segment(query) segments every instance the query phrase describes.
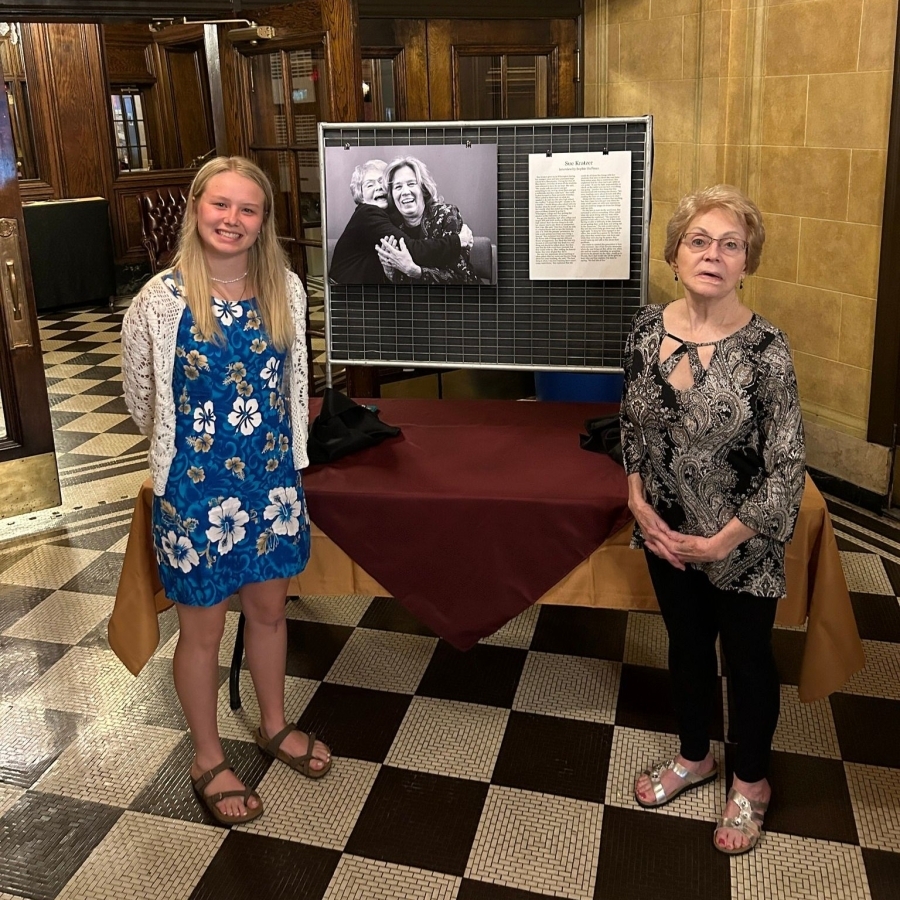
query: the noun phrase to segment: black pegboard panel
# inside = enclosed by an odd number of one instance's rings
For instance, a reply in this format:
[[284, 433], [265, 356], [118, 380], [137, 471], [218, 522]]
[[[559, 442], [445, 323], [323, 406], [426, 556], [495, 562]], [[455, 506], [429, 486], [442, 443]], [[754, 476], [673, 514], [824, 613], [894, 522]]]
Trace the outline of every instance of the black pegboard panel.
[[[652, 117], [621, 119], [587, 119], [508, 122], [386, 124], [321, 124], [319, 128], [322, 192], [325, 197], [324, 147], [376, 147], [491, 143], [497, 146], [498, 162], [497, 285], [339, 285], [326, 282], [327, 351], [329, 363], [490, 368], [564, 369], [587, 371], [620, 370], [623, 344], [632, 318], [646, 296], [652, 130]], [[533, 281], [529, 279], [528, 156], [537, 153], [593, 152], [631, 150], [631, 277], [626, 281]]]

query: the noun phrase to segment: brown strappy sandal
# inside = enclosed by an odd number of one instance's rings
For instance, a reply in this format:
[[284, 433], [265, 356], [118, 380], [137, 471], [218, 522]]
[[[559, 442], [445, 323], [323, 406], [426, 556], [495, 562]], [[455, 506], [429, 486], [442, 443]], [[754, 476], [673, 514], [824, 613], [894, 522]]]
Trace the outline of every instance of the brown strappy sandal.
[[[313, 755], [316, 738], [315, 731], [307, 734], [308, 744], [307, 753], [301, 756], [292, 756], [279, 748], [285, 737], [294, 730], [300, 730], [289, 724], [271, 738], [267, 737], [261, 726], [255, 731], [255, 739], [260, 748], [269, 755], [283, 762], [304, 776], [315, 779], [323, 776], [330, 770], [332, 763], [329, 750], [329, 758], [324, 761]], [[314, 758], [323, 763], [322, 767], [317, 769], [311, 767], [311, 763]]]
[[[218, 823], [225, 825], [231, 825], [245, 823], [253, 820], [263, 813], [263, 805], [259, 796], [254, 790], [247, 788], [208, 795], [204, 792], [204, 788], [220, 773], [232, 768], [226, 759], [219, 764], [205, 772], [196, 779], [192, 779], [192, 785], [198, 797]], [[220, 811], [216, 804], [222, 800], [231, 797], [241, 797], [244, 803], [246, 811], [243, 815], [231, 816]], [[252, 808], [247, 804], [251, 797], [255, 798], [258, 804], [257, 808]]]

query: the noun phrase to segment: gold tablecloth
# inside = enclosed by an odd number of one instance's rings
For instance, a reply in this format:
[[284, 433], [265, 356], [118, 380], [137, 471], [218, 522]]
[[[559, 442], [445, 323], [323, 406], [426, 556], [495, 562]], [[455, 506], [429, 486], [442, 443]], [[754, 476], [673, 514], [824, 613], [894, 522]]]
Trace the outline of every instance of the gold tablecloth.
[[[865, 662], [830, 517], [821, 494], [808, 476], [794, 537], [788, 546], [786, 556], [787, 596], [779, 602], [776, 623], [786, 626], [808, 625], [800, 677], [799, 694], [802, 701], [815, 701], [839, 689]], [[631, 522], [605, 541], [595, 552], [540, 598], [539, 603], [645, 610], [659, 610], [642, 551], [630, 550]], [[310, 596], [352, 594], [386, 596], [390, 594], [361, 568], [322, 531], [313, 525], [312, 557], [305, 571], [291, 582], [290, 593]]]
[[[779, 625], [799, 626], [806, 623], [806, 639], [800, 676], [799, 695], [802, 701], [815, 701], [835, 691], [864, 666], [865, 660], [829, 515], [823, 497], [808, 477], [795, 534], [787, 549], [787, 596], [780, 601], [776, 620]], [[114, 609], [108, 629], [110, 646], [128, 668], [136, 675], [156, 649], [159, 639], [157, 613], [171, 606], [161, 589], [151, 537], [152, 488], [148, 479], [143, 486], [136, 505]], [[539, 603], [647, 610], [658, 609], [642, 551], [629, 550], [631, 524], [611, 536], [588, 558], [539, 599]], [[357, 594], [387, 597], [388, 593], [313, 523], [312, 555], [306, 570], [291, 582], [290, 593], [308, 596]]]

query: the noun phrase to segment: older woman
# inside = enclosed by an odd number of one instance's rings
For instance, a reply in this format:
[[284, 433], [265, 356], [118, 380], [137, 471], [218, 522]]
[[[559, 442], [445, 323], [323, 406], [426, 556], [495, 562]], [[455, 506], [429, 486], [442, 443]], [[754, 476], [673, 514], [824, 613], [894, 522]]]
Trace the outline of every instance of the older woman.
[[[396, 158], [386, 169], [384, 179], [388, 189], [388, 210], [399, 223], [406, 236], [415, 240], [434, 239], [459, 234], [465, 227], [457, 207], [443, 202], [433, 178], [424, 163], [413, 156]], [[464, 246], [456, 260], [450, 265], [439, 267], [416, 264], [405, 250], [406, 239], [398, 241], [388, 238], [381, 241], [379, 255], [386, 272], [394, 282], [407, 281], [438, 284], [459, 283], [478, 283], [479, 279], [469, 260], [469, 246]]]
[[801, 415], [790, 351], [784, 333], [740, 302], [743, 280], [758, 268], [765, 231], [758, 208], [737, 189], [723, 184], [683, 197], [668, 225], [665, 257], [683, 287], [685, 296], [665, 306], [646, 306], [636, 315], [625, 351], [625, 384], [621, 411], [623, 447], [629, 487], [629, 506], [635, 518], [634, 546], [643, 547], [669, 638], [669, 666], [680, 741], [677, 755], [646, 770], [635, 780], [634, 795], [641, 807], [658, 807], [717, 777], [717, 763], [710, 751], [709, 731], [717, 696], [716, 638], [720, 637], [734, 712], [730, 724], [737, 743], [733, 784], [712, 839], [716, 849], [728, 854], [746, 853], [757, 844], [771, 792], [767, 777], [772, 740], [779, 714], [779, 685], [770, 638], [778, 599], [785, 594], [784, 550], [794, 528], [803, 489], [805, 454]]

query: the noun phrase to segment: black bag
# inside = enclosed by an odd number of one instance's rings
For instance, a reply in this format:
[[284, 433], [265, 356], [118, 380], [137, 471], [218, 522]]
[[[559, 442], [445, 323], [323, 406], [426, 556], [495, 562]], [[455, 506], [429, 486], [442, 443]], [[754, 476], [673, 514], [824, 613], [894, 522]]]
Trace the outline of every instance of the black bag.
[[621, 442], [620, 421], [618, 414], [586, 420], [584, 425], [588, 435], [580, 435], [580, 445], [582, 449], [606, 454], [620, 465], [624, 465]]
[[334, 461], [354, 452], [376, 445], [386, 438], [400, 435], [400, 428], [382, 423], [375, 408], [357, 404], [345, 395], [331, 388], [326, 388], [322, 400], [321, 411], [311, 424], [307, 447], [310, 464], [320, 464]]

